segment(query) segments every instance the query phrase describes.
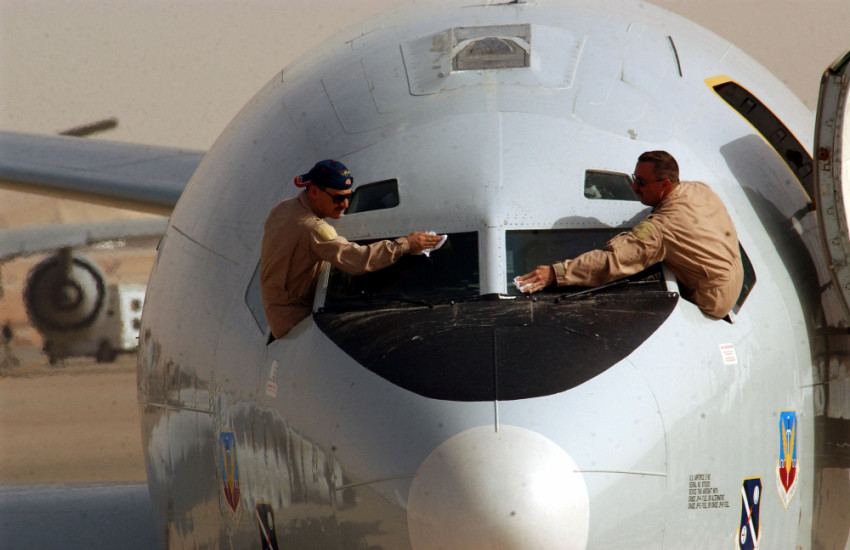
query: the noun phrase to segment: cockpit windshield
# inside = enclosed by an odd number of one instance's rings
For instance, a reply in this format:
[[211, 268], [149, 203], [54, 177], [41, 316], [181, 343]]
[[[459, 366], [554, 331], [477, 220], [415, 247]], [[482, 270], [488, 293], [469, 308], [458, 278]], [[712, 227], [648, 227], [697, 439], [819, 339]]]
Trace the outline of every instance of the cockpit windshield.
[[[603, 248], [608, 241], [624, 230], [605, 228], [580, 230], [571, 229], [555, 230], [516, 230], [506, 231], [506, 256], [507, 286], [509, 294], [521, 294], [512, 283], [515, 277], [531, 272], [539, 265], [551, 265], [559, 261], [572, 258], [590, 250]], [[640, 282], [642, 285], [632, 285], [632, 289], [641, 287], [645, 290], [666, 290], [659, 264], [629, 278], [630, 284]], [[581, 288], [557, 287], [553, 285], [543, 291], [562, 294]]]
[[[478, 240], [476, 232], [451, 233], [443, 246], [429, 255], [405, 255], [396, 264], [378, 271], [361, 275], [350, 275], [335, 268], [331, 269], [324, 306], [325, 310], [373, 307], [385, 307], [389, 303], [410, 303], [422, 305], [445, 303], [455, 300], [477, 297], [480, 291], [479, 274]], [[374, 241], [356, 241], [360, 244], [367, 244]]]

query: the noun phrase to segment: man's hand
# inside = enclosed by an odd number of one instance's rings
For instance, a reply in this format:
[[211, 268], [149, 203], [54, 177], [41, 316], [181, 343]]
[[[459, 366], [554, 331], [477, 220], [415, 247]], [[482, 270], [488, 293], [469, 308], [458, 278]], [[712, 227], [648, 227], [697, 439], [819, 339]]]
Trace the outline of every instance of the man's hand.
[[540, 265], [533, 271], [518, 278], [518, 283], [524, 293], [533, 293], [539, 291], [555, 282], [555, 273], [554, 268], [550, 265]]
[[414, 232], [406, 237], [410, 245], [410, 254], [417, 254], [423, 251], [423, 250], [435, 247], [441, 241], [442, 237], [439, 235], [421, 232]]

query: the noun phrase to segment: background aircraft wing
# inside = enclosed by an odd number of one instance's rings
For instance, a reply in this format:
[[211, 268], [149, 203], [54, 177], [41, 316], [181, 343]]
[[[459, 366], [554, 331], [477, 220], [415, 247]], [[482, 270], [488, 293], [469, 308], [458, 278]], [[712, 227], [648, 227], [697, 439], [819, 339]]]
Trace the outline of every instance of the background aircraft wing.
[[146, 483], [112, 483], [107, 484], [90, 484], [0, 485], [0, 539], [6, 548], [24, 548], [32, 546], [36, 540], [48, 547], [70, 549], [99, 548], [149, 549], [159, 547], [155, 521]]
[[139, 211], [165, 215], [170, 213], [204, 155], [202, 151], [112, 142], [61, 136], [49, 136], [7, 132], [0, 132], [0, 187], [61, 198], [68, 198]]
[[53, 224], [0, 230], [0, 263], [13, 258], [61, 248], [83, 246], [111, 240], [122, 240], [149, 237], [159, 237], [164, 233], [167, 223], [167, 218], [159, 216], [150, 218], [113, 220], [98, 222]]

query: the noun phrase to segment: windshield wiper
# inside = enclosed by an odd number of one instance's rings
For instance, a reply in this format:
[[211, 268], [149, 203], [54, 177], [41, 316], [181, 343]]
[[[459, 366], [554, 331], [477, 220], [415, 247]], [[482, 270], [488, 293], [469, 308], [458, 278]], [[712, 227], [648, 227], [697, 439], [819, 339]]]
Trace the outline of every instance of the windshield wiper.
[[430, 309], [433, 309], [434, 304], [424, 299], [416, 298], [409, 298], [397, 296], [373, 296], [368, 299], [373, 300], [381, 302], [394, 302], [407, 303], [422, 306], [426, 306]]
[[363, 295], [362, 296], [350, 297], [346, 300], [341, 300], [326, 304], [319, 310], [323, 312], [336, 311], [345, 311], [357, 309], [370, 309], [393, 302], [404, 303], [427, 307], [433, 310], [434, 304], [424, 299], [410, 298], [399, 296], [387, 296]]

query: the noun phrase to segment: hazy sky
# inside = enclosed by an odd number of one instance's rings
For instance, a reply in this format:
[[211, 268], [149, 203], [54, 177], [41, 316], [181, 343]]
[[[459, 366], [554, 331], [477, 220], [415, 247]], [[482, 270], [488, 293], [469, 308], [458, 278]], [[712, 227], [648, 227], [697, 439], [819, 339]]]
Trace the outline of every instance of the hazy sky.
[[[238, 111], [277, 71], [315, 44], [359, 20], [403, 2], [399, 0], [43, 0], [0, 0], [0, 129], [50, 133], [107, 117], [118, 117], [121, 127], [101, 137], [110, 139], [206, 149]], [[823, 68], [850, 45], [850, 0], [659, 0], [652, 2], [694, 20], [733, 42], [772, 71], [814, 110], [818, 87]]]

